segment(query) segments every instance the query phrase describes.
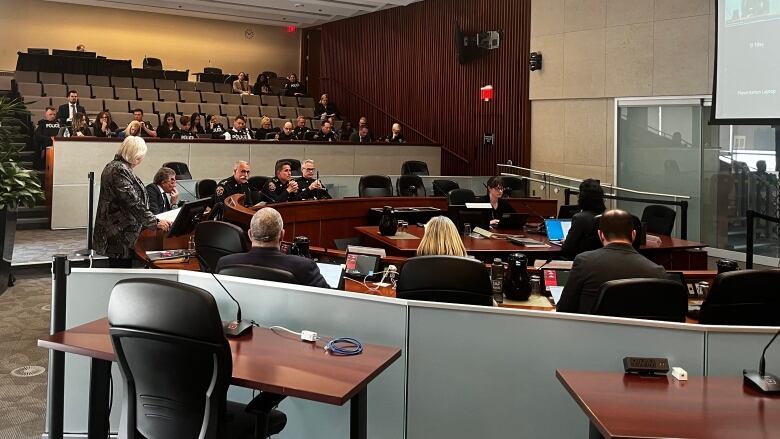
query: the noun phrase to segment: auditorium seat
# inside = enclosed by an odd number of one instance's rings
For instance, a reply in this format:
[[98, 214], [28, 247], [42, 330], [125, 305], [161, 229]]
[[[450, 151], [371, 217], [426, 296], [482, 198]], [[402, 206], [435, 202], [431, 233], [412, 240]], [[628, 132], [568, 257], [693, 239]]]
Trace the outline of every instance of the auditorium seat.
[[365, 175], [360, 177], [358, 190], [360, 197], [388, 197], [393, 196], [393, 191], [391, 179], [387, 176], [377, 175]]
[[214, 84], [211, 82], [196, 82], [195, 85], [197, 91], [213, 93], [214, 91]]
[[87, 83], [92, 86], [106, 87], [110, 86], [110, 78], [107, 76], [87, 75]]
[[107, 99], [103, 101], [103, 106], [105, 110], [109, 111], [113, 114], [120, 113], [128, 113], [130, 110], [129, 105], [129, 101], [125, 100], [119, 100]]
[[150, 78], [143, 78], [135, 77], [132, 78], [133, 86], [139, 89], [155, 89], [154, 79]]
[[200, 113], [199, 104], [195, 103], [177, 103], [178, 113], [185, 115], [190, 115], [194, 113]]
[[133, 87], [132, 78], [128, 77], [119, 77], [113, 76], [109, 79], [111, 80], [111, 85], [115, 87], [126, 88], [131, 88]]
[[[227, 117], [220, 115], [217, 114], [216, 116], [218, 120], [218, 122], [222, 124], [226, 129], [232, 128], [232, 125], [228, 124], [228, 120]], [[211, 114], [216, 114], [212, 112], [211, 113], [203, 111], [201, 112], [206, 115]], [[204, 105], [214, 105], [212, 104], [201, 104], [201, 109], [203, 110]]]
[[258, 107], [253, 105], [241, 105], [239, 106], [241, 114], [250, 117], [257, 117], [262, 116]]
[[80, 99], [87, 98], [91, 98], [94, 96], [91, 87], [87, 85], [71, 85], [66, 85], [66, 89], [68, 92], [72, 90], [77, 91]]
[[315, 130], [319, 130], [321, 127], [321, 121], [318, 119], [312, 119], [307, 121], [307, 126]]
[[687, 288], [679, 282], [665, 279], [634, 278], [608, 281], [601, 286], [591, 313], [597, 315], [676, 322], [684, 322], [687, 310]]
[[293, 96], [281, 96], [279, 97], [280, 103], [280, 105], [284, 107], [296, 107], [298, 106], [298, 102], [297, 97]]
[[247, 120], [249, 126], [253, 129], [257, 129], [261, 127], [261, 122], [262, 118], [260, 117], [248, 117]]
[[129, 123], [133, 120], [133, 115], [130, 113], [124, 112], [112, 113], [111, 112], [112, 120], [116, 123], [120, 130], [124, 130]]
[[221, 103], [222, 101], [221, 94], [217, 93], [209, 92], [201, 92], [201, 98], [204, 103], [222, 104]]
[[154, 113], [154, 109], [153, 102], [149, 101], [143, 101], [131, 100], [129, 106], [130, 104], [130, 110], [132, 111], [136, 109], [141, 109], [144, 113], [149, 114]]
[[298, 114], [297, 112], [297, 108], [293, 107], [279, 107], [279, 114], [281, 118], [286, 119], [292, 119], [290, 120], [296, 119]]
[[14, 74], [14, 78], [17, 83], [38, 83], [38, 72], [34, 71], [20, 71], [16, 70]]
[[492, 291], [492, 286], [488, 269], [483, 263], [475, 259], [455, 256], [421, 256], [409, 258], [402, 267], [397, 284], [397, 299], [416, 300], [489, 306], [493, 306]]
[[87, 85], [86, 76], [82, 74], [76, 74], [64, 73], [64, 83], [70, 85]]
[[242, 104], [241, 95], [235, 94], [223, 94], [221, 95], [223, 104], [234, 105], [240, 105]]
[[114, 88], [107, 86], [92, 86], [92, 93], [95, 98], [108, 99], [114, 100]]
[[139, 100], [148, 101], [159, 101], [159, 96], [157, 89], [143, 89], [140, 88], [136, 89]]
[[234, 116], [234, 117], [240, 114], [240, 109], [239, 105], [221, 105], [221, 114], [229, 116]]
[[180, 99], [182, 102], [193, 103], [201, 103], [201, 97], [200, 92], [194, 91], [180, 91]]
[[52, 84], [59, 85], [63, 84], [62, 77], [62, 73], [39, 72], [38, 77], [39, 75], [39, 82], [46, 84]]
[[103, 101], [102, 99], [98, 99], [80, 98], [78, 103], [83, 106], [85, 110], [88, 114], [96, 114], [104, 110]]
[[155, 88], [156, 88], [160, 90], [176, 90], [176, 83], [174, 80], [166, 79], [156, 79], [154, 80]]
[[283, 118], [271, 118], [272, 123], [272, 127], [281, 129], [284, 125], [286, 122], [291, 121], [291, 120]]
[[57, 84], [51, 84], [43, 83], [43, 91], [44, 95], [55, 98], [60, 97], [65, 101], [67, 94], [67, 89], [65, 85]]
[[158, 93], [161, 101], [172, 102], [179, 102], [180, 99], [178, 90], [161, 89]]
[[333, 129], [335, 129], [337, 131], [341, 130], [342, 127], [344, 122], [343, 120], [334, 120], [333, 125]]
[[261, 115], [269, 117], [277, 117], [279, 116], [279, 112], [278, 107], [274, 106], [260, 106], [259, 109]]
[[177, 102], [163, 102], [157, 101], [153, 103], [154, 112], [164, 116], [165, 113], [177, 113]]
[[312, 108], [312, 110], [315, 106], [315, 102], [313, 98], [311, 97], [297, 97], [298, 105], [299, 107]]
[[47, 106], [51, 105], [50, 98], [46, 97], [34, 96], [23, 96], [22, 100], [25, 104], [28, 110], [43, 110]]
[[279, 97], [275, 95], [261, 95], [260, 97], [261, 101], [261, 105], [266, 106], [276, 106], [276, 107], [280, 106], [280, 104]]
[[186, 81], [176, 81], [176, 89], [180, 90], [181, 91], [196, 91], [196, 86], [194, 82]]
[[242, 95], [241, 97], [244, 105], [249, 105], [258, 106], [262, 105], [261, 98], [260, 96], [254, 95]]
[[42, 88], [41, 84], [37, 83], [25, 83], [17, 82], [17, 87], [19, 94], [28, 97], [35, 96], [39, 97], [43, 95]]
[[[220, 109], [220, 105], [219, 104], [209, 103], [204, 103], [200, 105], [201, 112], [206, 115], [211, 114], [221, 115]], [[225, 125], [226, 130], [231, 128], [231, 127], [227, 125]]]
[[298, 107], [297, 109], [296, 107], [297, 114], [298, 116], [302, 116], [308, 119], [316, 118], [315, 117], [314, 110], [313, 108], [305, 107]]
[[223, 83], [214, 83], [214, 91], [217, 93], [229, 94], [232, 93], [232, 86], [231, 84]]
[[114, 91], [116, 99], [123, 99], [132, 101], [138, 99], [137, 92], [135, 88], [115, 87]]

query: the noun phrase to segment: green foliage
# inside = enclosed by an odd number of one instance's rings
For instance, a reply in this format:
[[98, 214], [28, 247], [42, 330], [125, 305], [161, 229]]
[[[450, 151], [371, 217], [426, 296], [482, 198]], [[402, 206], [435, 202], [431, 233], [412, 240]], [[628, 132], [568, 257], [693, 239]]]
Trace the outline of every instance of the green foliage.
[[22, 120], [26, 120], [29, 113], [23, 103], [18, 100], [10, 100], [4, 97], [0, 97], [0, 209], [23, 207], [33, 207], [39, 200], [43, 200], [43, 192], [36, 175], [30, 170], [25, 169], [19, 165], [19, 154], [27, 137], [27, 126]]

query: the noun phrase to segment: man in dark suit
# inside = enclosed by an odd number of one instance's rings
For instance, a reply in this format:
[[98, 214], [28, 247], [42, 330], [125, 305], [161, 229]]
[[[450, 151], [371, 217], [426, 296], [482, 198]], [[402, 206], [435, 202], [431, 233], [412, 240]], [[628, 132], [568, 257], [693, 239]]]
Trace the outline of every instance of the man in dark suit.
[[326, 288], [330, 288], [321, 274], [315, 262], [307, 258], [284, 254], [279, 249], [284, 236], [283, 221], [278, 211], [270, 207], [264, 207], [254, 214], [250, 224], [249, 237], [252, 243], [252, 247], [249, 252], [224, 256], [218, 260], [216, 272], [225, 266], [240, 264], [253, 265], [278, 269], [290, 272], [295, 277], [299, 284]]
[[176, 188], [176, 176], [175, 171], [170, 168], [162, 167], [157, 172], [154, 177], [153, 183], [146, 186], [149, 202], [149, 209], [152, 213], [157, 214], [170, 210], [177, 205], [179, 195]]
[[633, 248], [632, 243], [636, 235], [631, 214], [621, 210], [612, 210], [604, 213], [599, 222], [598, 235], [603, 244], [602, 248], [581, 253], [574, 260], [573, 265], [557, 307], [558, 312], [590, 313], [598, 297], [599, 290], [604, 283], [611, 280], [635, 278], [649, 278], [668, 279], [664, 268], [652, 262], [640, 254]]
[[86, 114], [86, 111], [84, 107], [78, 104], [78, 92], [74, 90], [69, 90], [67, 96], [67, 103], [58, 107], [57, 118], [62, 124], [68, 123], [69, 125], [75, 114], [80, 112]]

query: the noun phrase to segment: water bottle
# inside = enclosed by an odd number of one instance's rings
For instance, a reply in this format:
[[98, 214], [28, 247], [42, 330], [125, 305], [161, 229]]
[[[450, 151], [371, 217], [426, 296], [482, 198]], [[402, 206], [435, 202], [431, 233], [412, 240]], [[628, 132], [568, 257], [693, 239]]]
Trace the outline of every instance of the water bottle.
[[189, 236], [188, 247], [188, 254], [193, 257], [196, 253], [196, 249], [194, 235]]
[[500, 258], [495, 258], [492, 264], [491, 269], [491, 275], [492, 289], [493, 299], [498, 303], [503, 303], [503, 295], [504, 273], [504, 265]]

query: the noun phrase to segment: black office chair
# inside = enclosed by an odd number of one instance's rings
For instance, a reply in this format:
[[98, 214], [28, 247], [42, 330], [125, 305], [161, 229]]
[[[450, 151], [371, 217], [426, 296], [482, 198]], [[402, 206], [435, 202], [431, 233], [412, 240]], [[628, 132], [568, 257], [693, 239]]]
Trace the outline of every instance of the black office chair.
[[488, 270], [482, 262], [469, 258], [453, 256], [421, 256], [408, 259], [402, 268], [396, 288], [396, 297], [403, 299], [491, 306], [493, 304], [491, 283]]
[[389, 197], [393, 196], [393, 191], [391, 179], [387, 176], [377, 175], [365, 175], [360, 177], [358, 190], [360, 197]]
[[262, 189], [271, 177], [261, 176], [253, 176], [248, 179], [248, 183], [250, 187], [253, 191], [261, 191]]
[[192, 180], [192, 175], [191, 175], [187, 164], [182, 162], [166, 162], [161, 166], [167, 167], [173, 170], [176, 174], [176, 180]]
[[571, 219], [577, 213], [581, 211], [581, 208], [577, 205], [560, 205], [557, 217], [559, 219]]
[[646, 224], [647, 232], [663, 235], [671, 235], [673, 230], [676, 216], [675, 210], [663, 205], [648, 205], [643, 211], [641, 221]]
[[434, 196], [447, 196], [447, 193], [455, 189], [459, 189], [459, 185], [455, 182], [450, 180], [441, 179], [437, 179], [432, 181], [433, 192]]
[[123, 437], [152, 439], [194, 437], [214, 439], [255, 437], [263, 438], [281, 431], [287, 422], [284, 413], [272, 409], [285, 397], [263, 392], [247, 406], [226, 400], [232, 374], [231, 350], [224, 334], [220, 315], [214, 297], [203, 289], [169, 280], [136, 278], [119, 281], [113, 288], [108, 305], [108, 317], [111, 339], [125, 384], [124, 402], [127, 408], [126, 431]]
[[301, 164], [300, 160], [289, 158], [283, 158], [285, 159], [281, 159], [277, 160], [276, 165], [280, 162], [285, 161], [289, 162], [291, 166], [291, 175], [294, 177], [298, 177], [302, 176], [301, 165]]
[[642, 278], [634, 278], [608, 281], [601, 286], [597, 299], [592, 310], [592, 314], [610, 316], [676, 322], [684, 322], [687, 311], [687, 289], [680, 282], [666, 279]]
[[308, 132], [304, 133], [304, 140], [309, 141], [314, 141], [314, 137], [316, 136], [318, 131], [314, 130], [310, 131], [306, 131]]
[[195, 189], [196, 194], [197, 198], [203, 198], [210, 197], [214, 196], [216, 190], [217, 184], [216, 180], [208, 179], [204, 179], [196, 182]]
[[401, 175], [407, 175], [428, 176], [429, 174], [427, 163], [422, 161], [406, 161], [402, 163], [401, 171]]
[[145, 57], [143, 60], [143, 69], [150, 70], [163, 70], [163, 66], [161, 60], [158, 58]]
[[528, 197], [529, 192], [528, 187], [528, 181], [517, 177], [507, 176], [502, 176], [501, 178], [504, 188], [504, 196], [511, 198], [523, 198]]
[[241, 264], [236, 264], [223, 267], [219, 270], [218, 274], [254, 279], [293, 284], [301, 284], [291, 272], [275, 268]]
[[202, 221], [196, 225], [194, 235], [197, 257], [201, 266], [201, 271], [213, 273], [216, 268], [218, 260], [223, 256], [231, 254], [247, 252], [251, 246], [246, 232], [238, 226], [229, 223], [217, 221]]
[[468, 203], [472, 203], [475, 201], [476, 197], [473, 191], [469, 189], [459, 189], [461, 188], [449, 191], [446, 196], [447, 196], [448, 204], [450, 206], [462, 206]]
[[402, 175], [398, 177], [396, 184], [396, 191], [399, 196], [410, 196], [414, 197], [427, 195], [423, 180], [417, 175]]
[[701, 305], [699, 322], [703, 324], [730, 325], [780, 326], [780, 292], [777, 287], [780, 283], [780, 270], [744, 270], [721, 273], [714, 280], [707, 297]]

